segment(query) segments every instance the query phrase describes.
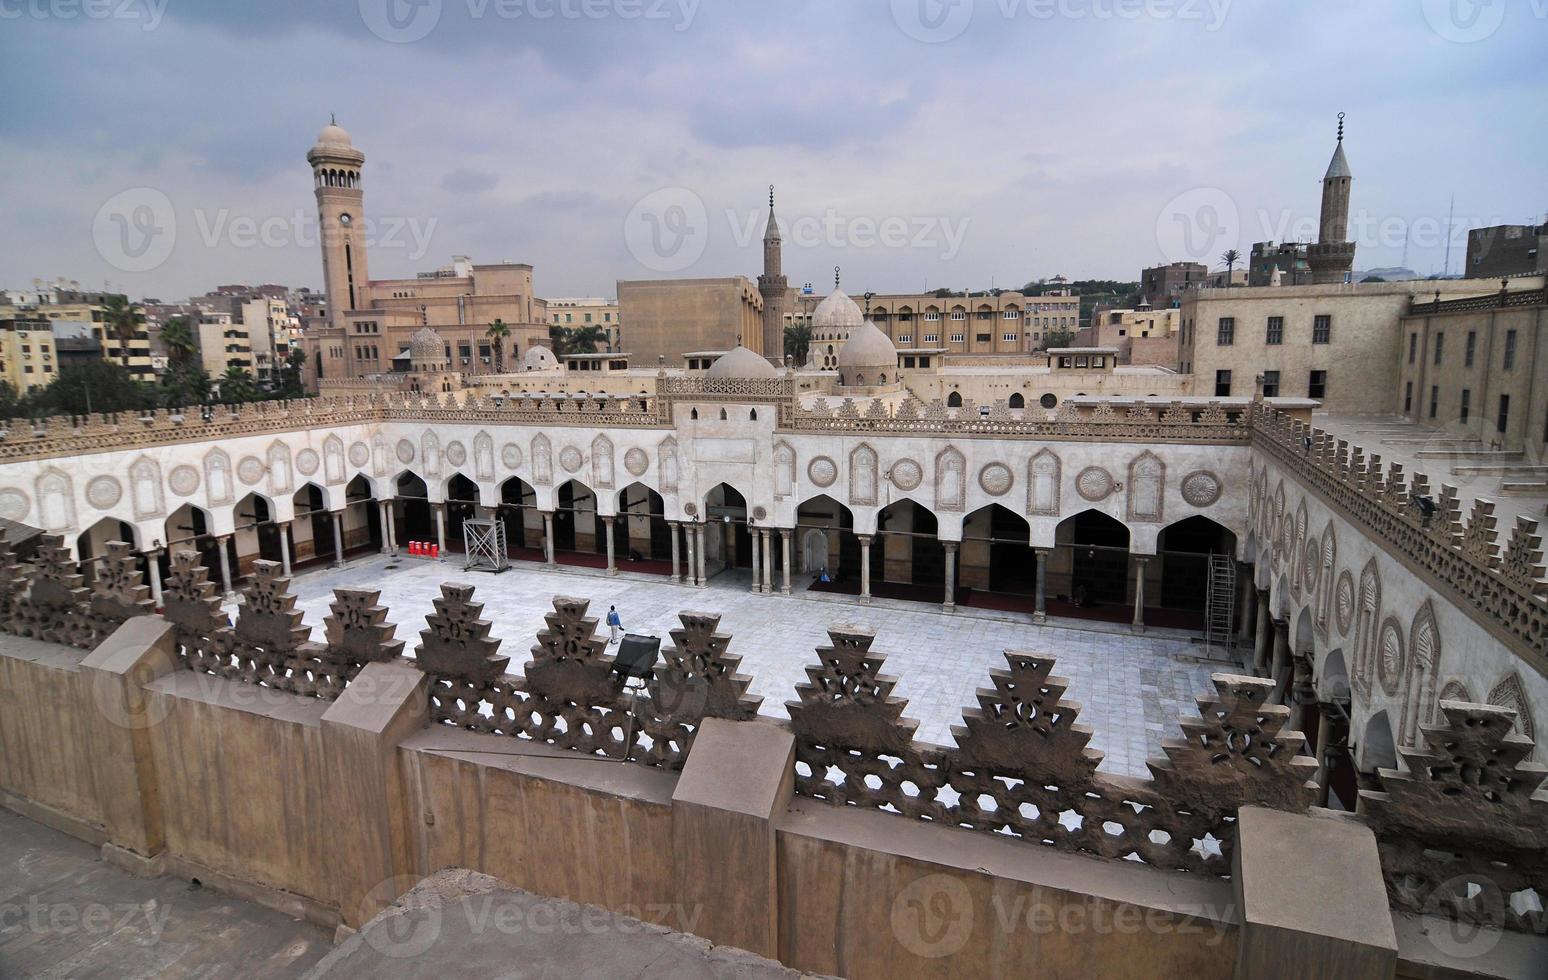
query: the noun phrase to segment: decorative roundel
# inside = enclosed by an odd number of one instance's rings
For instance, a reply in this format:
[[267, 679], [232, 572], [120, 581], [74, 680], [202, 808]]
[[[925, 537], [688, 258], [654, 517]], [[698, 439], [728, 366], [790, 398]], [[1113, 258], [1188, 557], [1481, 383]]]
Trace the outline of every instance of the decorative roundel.
[[199, 470], [193, 466], [184, 464], [174, 467], [171, 471], [168, 478], [168, 483], [173, 492], [181, 496], [187, 496], [196, 492], [200, 486], [201, 478]]
[[995, 462], [985, 465], [979, 472], [978, 481], [984, 492], [992, 496], [1002, 496], [1010, 490], [1014, 482], [1014, 477], [1010, 469], [1002, 463]]
[[255, 484], [262, 479], [265, 469], [263, 461], [254, 456], [247, 456], [242, 458], [237, 467], [237, 473], [240, 480], [244, 483], [250, 485]]
[[86, 489], [86, 499], [95, 507], [99, 509], [109, 509], [118, 503], [122, 496], [122, 487], [119, 481], [113, 476], [103, 475], [94, 478], [88, 482]]
[[1199, 470], [1185, 476], [1181, 483], [1181, 493], [1185, 501], [1191, 505], [1200, 508], [1210, 506], [1218, 500], [1221, 492], [1221, 484], [1219, 478], [1211, 471]]
[[767, 518], [767, 510], [762, 506], [758, 506], [754, 508], [753, 515], [756, 520], [763, 520]]
[[459, 441], [453, 441], [447, 444], [445, 451], [446, 458], [452, 466], [462, 466], [466, 461], [467, 456], [464, 444]]
[[824, 488], [831, 486], [838, 477], [838, 467], [831, 458], [824, 456], [819, 456], [812, 459], [808, 465], [808, 477], [814, 485]]
[[1378, 643], [1377, 672], [1382, 689], [1390, 696], [1396, 696], [1403, 675], [1404, 659], [1404, 642], [1401, 628], [1396, 619], [1389, 616], [1382, 625]]
[[1352, 626], [1355, 608], [1355, 592], [1353, 580], [1349, 572], [1345, 570], [1340, 573], [1337, 580], [1335, 602], [1335, 612], [1339, 634], [1347, 636]]
[[415, 456], [415, 447], [412, 441], [405, 439], [400, 439], [397, 443], [395, 449], [396, 455], [400, 462], [407, 464], [412, 462]]
[[506, 468], [514, 470], [520, 467], [523, 461], [523, 455], [520, 447], [512, 443], [503, 444], [501, 452], [502, 461]]
[[695, 502], [690, 501], [684, 505], [684, 512], [691, 517], [695, 517], [698, 513], [698, 508]]
[[14, 488], [7, 488], [0, 491], [0, 517], [11, 520], [19, 521], [26, 517], [30, 509], [30, 499], [24, 491]]
[[895, 463], [891, 469], [891, 479], [894, 485], [902, 490], [909, 491], [916, 489], [923, 480], [923, 471], [921, 465], [913, 459], [905, 458]]
[[306, 447], [297, 453], [295, 461], [296, 468], [301, 474], [309, 476], [316, 472], [321, 462], [316, 451]]
[[647, 471], [649, 463], [649, 455], [641, 448], [631, 448], [625, 453], [624, 460], [625, 469], [633, 476], [641, 476]]
[[1076, 488], [1081, 497], [1089, 501], [1096, 502], [1106, 499], [1113, 491], [1114, 483], [1112, 476], [1106, 469], [1098, 466], [1088, 466], [1076, 476]]
[[1302, 573], [1306, 589], [1310, 591], [1315, 589], [1320, 570], [1321, 547], [1316, 535], [1309, 535], [1304, 546]]
[[363, 467], [367, 465], [370, 459], [370, 451], [368, 446], [363, 442], [357, 441], [351, 445], [348, 451], [348, 458], [351, 464], [357, 467]]
[[559, 454], [559, 463], [565, 471], [572, 474], [577, 472], [584, 463], [584, 455], [576, 446], [565, 446]]

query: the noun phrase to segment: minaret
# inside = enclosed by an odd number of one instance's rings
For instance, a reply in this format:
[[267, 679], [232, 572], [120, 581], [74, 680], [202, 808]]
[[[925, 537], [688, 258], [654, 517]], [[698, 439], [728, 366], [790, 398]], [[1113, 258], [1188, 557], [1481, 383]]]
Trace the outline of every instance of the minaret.
[[316, 144], [306, 156], [313, 169], [317, 204], [328, 320], [330, 326], [342, 326], [344, 312], [365, 307], [368, 302], [369, 276], [362, 228], [363, 196], [360, 171], [364, 160], [363, 153], [353, 147], [349, 134], [330, 117], [330, 123], [320, 133]]
[[759, 276], [758, 285], [763, 299], [762, 322], [762, 355], [775, 364], [782, 365], [784, 358], [784, 322], [788, 301], [788, 281], [782, 270], [782, 242], [774, 211], [774, 186], [769, 185], [769, 213], [763, 241], [763, 274]]
[[1312, 283], [1343, 283], [1352, 268], [1355, 249], [1354, 243], [1347, 241], [1350, 192], [1352, 177], [1342, 146], [1344, 112], [1338, 115], [1338, 141], [1323, 181], [1318, 241], [1309, 247], [1307, 256], [1312, 272]]

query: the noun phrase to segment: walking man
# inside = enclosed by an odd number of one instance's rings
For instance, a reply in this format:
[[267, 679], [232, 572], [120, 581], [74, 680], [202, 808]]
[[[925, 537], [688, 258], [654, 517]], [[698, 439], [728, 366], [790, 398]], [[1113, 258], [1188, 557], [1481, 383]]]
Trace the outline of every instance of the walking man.
[[610, 606], [606, 619], [610, 634], [609, 645], [619, 642], [619, 631], [621, 627], [621, 620], [615, 606]]

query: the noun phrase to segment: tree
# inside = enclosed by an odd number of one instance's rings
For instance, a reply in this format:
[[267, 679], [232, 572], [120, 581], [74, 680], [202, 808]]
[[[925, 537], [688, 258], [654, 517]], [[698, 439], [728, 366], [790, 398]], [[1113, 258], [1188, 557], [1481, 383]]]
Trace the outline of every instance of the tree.
[[1382, 277], [1375, 275], [1369, 275], [1360, 281], [1363, 283], [1382, 283], [1388, 281]]
[[105, 296], [102, 304], [104, 324], [119, 344], [122, 365], [128, 370], [130, 358], [130, 342], [137, 337], [145, 322], [144, 313], [140, 308], [130, 303], [124, 294]]
[[29, 411], [41, 415], [136, 411], [153, 406], [156, 400], [153, 389], [138, 382], [126, 367], [106, 360], [92, 360], [81, 363], [63, 366], [52, 383], [28, 397]]
[[188, 318], [184, 316], [170, 318], [160, 332], [160, 339], [168, 354], [169, 361], [174, 365], [184, 365], [192, 359], [198, 348], [197, 338]]
[[498, 318], [490, 323], [485, 335], [490, 338], [493, 350], [494, 368], [496, 373], [504, 373], [505, 350], [506, 344], [511, 332], [509, 326], [505, 324], [502, 318]]
[[1221, 260], [1227, 265], [1227, 277], [1226, 284], [1228, 287], [1231, 283], [1231, 277], [1235, 264], [1240, 258], [1240, 254], [1238, 250], [1234, 248], [1230, 248], [1221, 255]]
[[1051, 330], [1045, 334], [1044, 349], [1068, 347], [1074, 338], [1074, 332], [1066, 329]]
[[556, 358], [568, 353], [569, 331], [563, 325], [549, 325], [549, 346]]
[[284, 365], [281, 369], [278, 392], [279, 397], [288, 399], [303, 397], [305, 393], [303, 384], [302, 373], [306, 358], [305, 352], [299, 348], [292, 348], [286, 356]]
[[219, 381], [220, 397], [223, 402], [230, 403], [253, 401], [258, 399], [259, 393], [251, 373], [247, 369], [231, 364]]
[[183, 408], [209, 403], [213, 393], [213, 383], [208, 373], [197, 363], [190, 361], [169, 368], [162, 379], [162, 401], [166, 408]]
[[807, 324], [798, 324], [785, 327], [784, 334], [784, 345], [785, 353], [791, 356], [797, 365], [804, 364], [808, 356], [811, 340], [811, 327]]
[[550, 325], [549, 332], [552, 350], [556, 357], [572, 354], [594, 353], [598, 344], [605, 344], [608, 336], [604, 329], [595, 325], [588, 325], [572, 328], [559, 325]]

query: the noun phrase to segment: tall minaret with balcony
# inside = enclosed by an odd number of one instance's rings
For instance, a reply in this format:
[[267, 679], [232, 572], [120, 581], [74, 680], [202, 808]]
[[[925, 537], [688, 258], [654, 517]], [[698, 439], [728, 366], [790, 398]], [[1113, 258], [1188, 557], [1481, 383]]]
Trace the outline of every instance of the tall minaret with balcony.
[[321, 132], [316, 144], [307, 154], [307, 160], [313, 169], [329, 326], [342, 326], [344, 311], [362, 308], [367, 304], [369, 282], [366, 249], [362, 230], [363, 204], [361, 173], [364, 157], [352, 144], [349, 134], [332, 120]]
[[1350, 197], [1351, 173], [1342, 147], [1344, 112], [1338, 115], [1338, 142], [1323, 181], [1318, 241], [1308, 247], [1307, 257], [1314, 283], [1343, 283], [1352, 269], [1356, 244], [1347, 240]]
[[763, 274], [758, 277], [759, 290], [763, 299], [762, 322], [762, 355], [779, 366], [784, 362], [784, 322], [788, 299], [788, 279], [782, 272], [782, 242], [774, 211], [774, 187], [769, 185], [769, 213], [763, 241]]

